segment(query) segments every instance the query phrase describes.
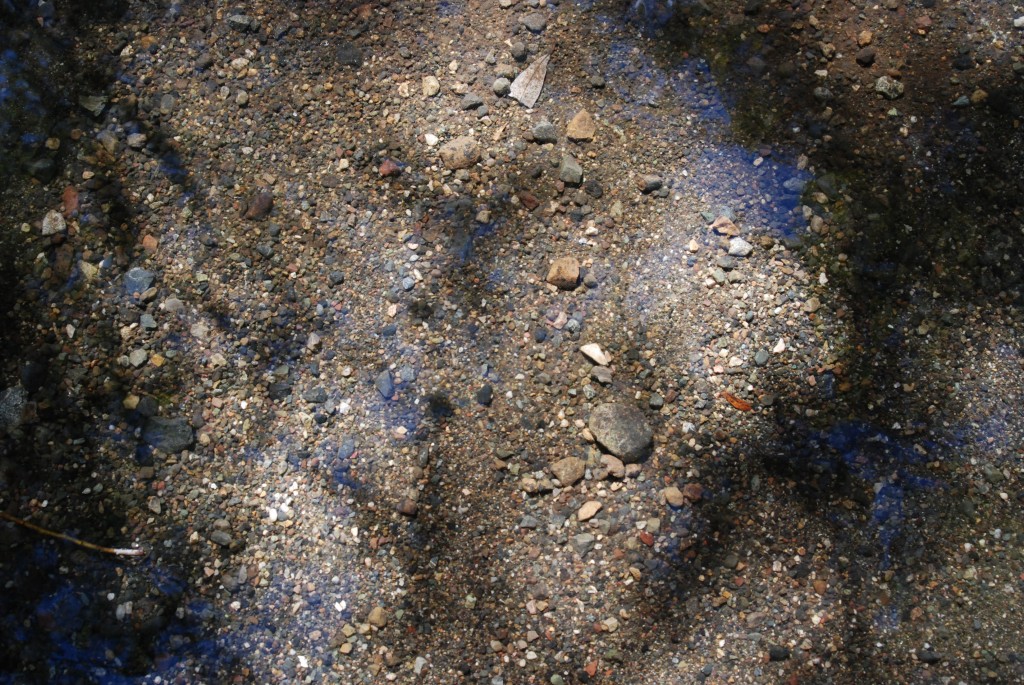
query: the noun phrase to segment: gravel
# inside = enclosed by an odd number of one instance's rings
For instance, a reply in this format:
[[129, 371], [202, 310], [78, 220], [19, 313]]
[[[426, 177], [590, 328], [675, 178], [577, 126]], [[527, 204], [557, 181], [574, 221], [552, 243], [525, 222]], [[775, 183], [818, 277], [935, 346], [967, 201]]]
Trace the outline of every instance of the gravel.
[[[662, 683], [681, 682], [1019, 682], [1021, 485], [1019, 191], [1018, 54], [1013, 8], [1004, 3], [676, 4], [673, 22], [656, 24], [670, 8], [528, 2], [434, 7], [305, 3], [300, 11], [260, 1], [218, 11], [129, 1], [74, 12], [50, 2], [0, 23], [4, 45], [33, 59], [3, 63], [6, 107], [30, 103], [31, 115], [2, 120], [6, 273], [0, 481], [4, 512], [102, 545], [143, 547], [144, 559], [114, 558], [4, 523], [1, 567], [10, 635], [1, 651], [8, 680], [184, 682]], [[523, 69], [546, 65], [543, 90], [529, 109], [504, 97]]]

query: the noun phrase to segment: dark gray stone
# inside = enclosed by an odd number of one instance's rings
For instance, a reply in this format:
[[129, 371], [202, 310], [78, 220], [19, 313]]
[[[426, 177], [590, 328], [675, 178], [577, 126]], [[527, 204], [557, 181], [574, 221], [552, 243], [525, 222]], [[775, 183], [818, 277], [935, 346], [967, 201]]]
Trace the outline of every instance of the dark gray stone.
[[598, 405], [591, 413], [588, 426], [598, 443], [625, 463], [632, 463], [640, 460], [648, 453], [653, 439], [653, 433], [642, 411], [634, 405], [612, 403]]
[[395, 385], [390, 370], [383, 370], [377, 377], [375, 381], [375, 387], [384, 399], [389, 399], [395, 394]]
[[194, 433], [186, 418], [150, 417], [146, 422], [142, 435], [143, 440], [152, 447], [169, 454], [177, 453], [191, 446], [194, 441]]

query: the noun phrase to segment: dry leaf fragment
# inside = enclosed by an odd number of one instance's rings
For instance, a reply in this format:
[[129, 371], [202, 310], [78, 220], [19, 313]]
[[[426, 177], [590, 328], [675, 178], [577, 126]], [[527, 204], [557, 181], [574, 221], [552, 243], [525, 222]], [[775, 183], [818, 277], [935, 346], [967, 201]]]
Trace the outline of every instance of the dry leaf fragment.
[[722, 391], [722, 396], [735, 408], [741, 411], [752, 411], [752, 405], [748, 402], [726, 391]]
[[544, 84], [550, 55], [542, 55], [516, 78], [511, 85], [509, 95], [528, 108], [532, 108], [538, 99]]

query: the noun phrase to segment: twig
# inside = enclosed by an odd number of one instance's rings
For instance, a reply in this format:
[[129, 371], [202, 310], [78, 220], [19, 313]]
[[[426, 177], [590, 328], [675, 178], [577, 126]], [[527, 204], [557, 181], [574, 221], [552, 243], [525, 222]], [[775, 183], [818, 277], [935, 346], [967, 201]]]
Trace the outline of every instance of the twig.
[[1, 511], [0, 512], [0, 518], [34, 531], [41, 534], [63, 540], [87, 549], [120, 556], [143, 556], [146, 551], [142, 549], [120, 548], [113, 548], [101, 546], [69, 536], [65, 534], [49, 530]]

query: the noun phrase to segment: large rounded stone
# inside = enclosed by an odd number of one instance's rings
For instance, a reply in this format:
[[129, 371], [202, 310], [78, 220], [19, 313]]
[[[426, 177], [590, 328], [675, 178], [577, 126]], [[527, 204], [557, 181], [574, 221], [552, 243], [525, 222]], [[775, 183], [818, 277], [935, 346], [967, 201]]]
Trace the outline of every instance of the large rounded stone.
[[481, 156], [480, 146], [476, 140], [469, 136], [462, 136], [447, 143], [439, 150], [442, 161], [447, 168], [455, 170], [469, 168], [476, 164]]
[[653, 433], [641, 410], [633, 405], [610, 403], [600, 405], [591, 412], [589, 423], [589, 429], [599, 444], [612, 454], [626, 463], [632, 463], [641, 460], [648, 452], [652, 443]]

